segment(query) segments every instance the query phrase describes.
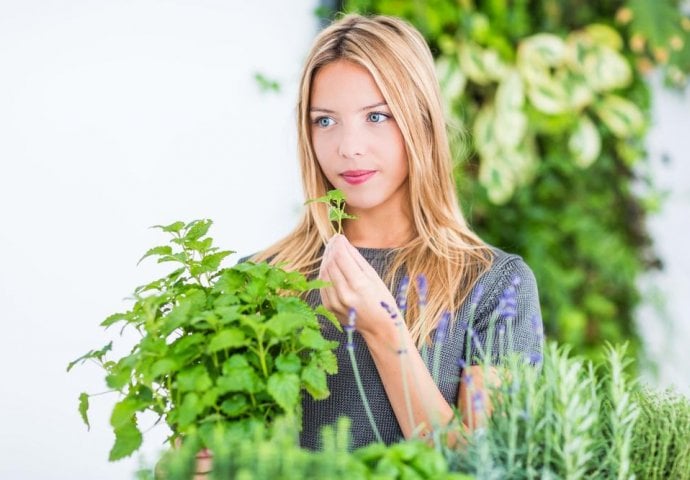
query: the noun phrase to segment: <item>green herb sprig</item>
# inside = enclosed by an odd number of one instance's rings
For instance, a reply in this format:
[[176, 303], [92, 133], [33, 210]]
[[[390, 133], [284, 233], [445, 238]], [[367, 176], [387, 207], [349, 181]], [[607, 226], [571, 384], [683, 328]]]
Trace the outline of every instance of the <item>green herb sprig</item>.
[[[110, 421], [115, 434], [115, 443], [110, 452], [110, 461], [130, 455], [140, 447], [143, 439], [136, 416], [143, 411], [154, 411], [172, 430], [171, 440], [218, 426], [255, 422], [267, 424], [280, 415], [299, 416], [301, 390], [305, 389], [316, 400], [329, 396], [326, 375], [337, 372], [337, 360], [332, 351], [338, 344], [321, 336], [318, 313], [340, 328], [336, 318], [322, 306], [313, 309], [298, 295], [323, 285], [322, 281], [308, 281], [303, 275], [263, 263], [243, 262], [231, 268], [220, 269], [221, 261], [233, 252], [218, 250], [207, 235], [212, 220], [196, 220], [189, 223], [179, 222], [157, 227], [172, 236], [170, 244], [151, 248], [142, 258], [157, 257], [158, 263], [168, 262], [177, 263], [180, 267], [164, 277], [135, 289], [132, 310], [109, 316], [100, 324], [106, 328], [118, 324], [137, 330], [142, 337], [127, 356], [117, 359], [106, 358], [111, 351], [112, 342], [100, 349], [91, 351], [69, 363], [67, 370], [87, 361], [93, 361], [105, 369], [107, 386], [122, 396], [112, 410]], [[79, 397], [79, 412], [87, 426], [90, 394], [82, 393]]]
[[[344, 219], [356, 219], [357, 217], [345, 212], [346, 199], [343, 192], [338, 189], [328, 190], [327, 195], [314, 199], [310, 199], [305, 202], [305, 205], [312, 203], [325, 203], [328, 207], [328, 215], [335, 234], [342, 234], [342, 223]], [[337, 224], [337, 229], [333, 224]]]

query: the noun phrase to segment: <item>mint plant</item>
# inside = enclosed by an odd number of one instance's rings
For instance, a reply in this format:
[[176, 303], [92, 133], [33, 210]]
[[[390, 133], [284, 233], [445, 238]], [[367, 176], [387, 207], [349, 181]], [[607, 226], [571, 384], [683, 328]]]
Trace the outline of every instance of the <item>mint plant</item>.
[[[324, 284], [320, 281], [308, 281], [303, 275], [263, 263], [243, 262], [231, 268], [220, 268], [220, 263], [233, 251], [219, 251], [207, 235], [212, 220], [196, 220], [189, 223], [179, 222], [155, 227], [171, 235], [170, 244], [150, 248], [142, 258], [157, 257], [158, 263], [171, 262], [179, 267], [167, 275], [135, 289], [132, 309], [111, 315], [100, 324], [105, 327], [122, 324], [122, 329], [135, 329], [141, 336], [128, 355], [115, 359], [108, 358], [113, 342], [100, 349], [90, 351], [69, 364], [67, 370], [87, 361], [94, 361], [105, 370], [107, 387], [121, 395], [112, 412], [110, 422], [115, 434], [115, 442], [110, 452], [110, 461], [130, 455], [140, 447], [143, 440], [136, 415], [145, 411], [155, 412], [172, 430], [171, 440], [221, 425], [228, 426], [254, 422], [267, 424], [280, 415], [299, 417], [300, 395], [303, 388], [315, 399], [325, 399], [329, 394], [325, 375], [337, 373], [337, 360], [332, 351], [338, 344], [322, 337], [317, 315], [322, 315], [341, 329], [336, 317], [322, 306], [312, 309], [299, 295]], [[89, 393], [79, 395], [79, 411], [88, 428]]]
[[[345, 210], [346, 200], [343, 192], [337, 188], [332, 190], [329, 190], [325, 196], [307, 200], [304, 205], [312, 203], [323, 203], [327, 205], [329, 218], [335, 234], [342, 234], [342, 223], [344, 219], [355, 219], [358, 217], [346, 213]], [[337, 228], [333, 226], [333, 222], [337, 224]]]

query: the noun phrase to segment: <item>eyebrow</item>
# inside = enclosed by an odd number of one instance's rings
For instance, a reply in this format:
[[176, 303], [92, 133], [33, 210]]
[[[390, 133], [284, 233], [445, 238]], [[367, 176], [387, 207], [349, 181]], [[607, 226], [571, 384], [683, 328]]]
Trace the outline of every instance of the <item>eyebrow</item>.
[[[372, 105], [366, 106], [360, 109], [359, 111], [363, 111], [374, 108], [382, 106], [387, 106], [387, 104], [384, 100], [384, 102], [380, 102]], [[330, 114], [336, 113], [335, 111], [323, 108], [317, 107], [313, 107], [308, 111], [313, 112], [317, 112], [332, 113]]]

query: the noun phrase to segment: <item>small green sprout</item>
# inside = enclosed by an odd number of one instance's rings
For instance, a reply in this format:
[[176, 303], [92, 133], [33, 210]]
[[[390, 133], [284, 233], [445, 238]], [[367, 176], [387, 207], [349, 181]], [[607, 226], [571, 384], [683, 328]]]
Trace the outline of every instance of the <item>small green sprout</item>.
[[[341, 234], [343, 230], [342, 227], [342, 221], [345, 219], [354, 219], [358, 218], [345, 212], [345, 208], [346, 200], [343, 192], [338, 189], [328, 190], [327, 195], [306, 201], [305, 205], [312, 203], [323, 203], [327, 205], [329, 218], [335, 234]], [[337, 228], [333, 226], [333, 222], [337, 223]]]

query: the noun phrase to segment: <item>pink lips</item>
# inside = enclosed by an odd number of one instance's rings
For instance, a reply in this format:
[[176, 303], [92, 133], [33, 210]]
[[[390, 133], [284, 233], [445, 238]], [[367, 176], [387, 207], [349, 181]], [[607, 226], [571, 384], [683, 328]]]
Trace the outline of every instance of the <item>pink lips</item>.
[[374, 175], [377, 171], [367, 170], [351, 170], [340, 173], [345, 180], [347, 182], [352, 185], [360, 184], [365, 182]]

